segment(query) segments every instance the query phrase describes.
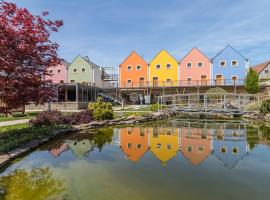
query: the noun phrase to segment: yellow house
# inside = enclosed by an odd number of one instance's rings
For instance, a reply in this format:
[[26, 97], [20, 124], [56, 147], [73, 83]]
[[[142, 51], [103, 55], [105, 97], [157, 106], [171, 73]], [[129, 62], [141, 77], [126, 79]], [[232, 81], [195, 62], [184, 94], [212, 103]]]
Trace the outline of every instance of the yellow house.
[[176, 59], [175, 59], [165, 50], [163, 50], [158, 53], [150, 63], [149, 66], [149, 80], [150, 84], [154, 86], [158, 86], [162, 87], [163, 85], [168, 86], [176, 86], [180, 84], [178, 82], [180, 73], [179, 72], [179, 65]]
[[155, 129], [150, 129], [150, 138], [149, 136], [150, 151], [161, 161], [163, 165], [165, 165], [167, 161], [168, 161], [174, 157], [179, 149], [179, 144], [178, 129], [168, 128], [163, 128], [157, 129], [153, 128]]

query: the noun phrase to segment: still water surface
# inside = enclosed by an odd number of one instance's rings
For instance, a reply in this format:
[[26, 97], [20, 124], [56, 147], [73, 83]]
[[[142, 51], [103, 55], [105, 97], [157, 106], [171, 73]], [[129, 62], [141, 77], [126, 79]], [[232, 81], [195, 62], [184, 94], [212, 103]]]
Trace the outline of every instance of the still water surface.
[[241, 122], [193, 121], [172, 120], [164, 122], [140, 126], [117, 128], [107, 128], [91, 131], [78, 133], [56, 140], [49, 145], [44, 146], [11, 165], [0, 174], [0, 187], [6, 188], [6, 194], [0, 199], [25, 200], [35, 199], [40, 200], [46, 199], [115, 200], [164, 200], [185, 199], [190, 200], [233, 199], [258, 200], [269, 199], [270, 195], [269, 187], [270, 183], [270, 134], [269, 129], [262, 127], [253, 127]]

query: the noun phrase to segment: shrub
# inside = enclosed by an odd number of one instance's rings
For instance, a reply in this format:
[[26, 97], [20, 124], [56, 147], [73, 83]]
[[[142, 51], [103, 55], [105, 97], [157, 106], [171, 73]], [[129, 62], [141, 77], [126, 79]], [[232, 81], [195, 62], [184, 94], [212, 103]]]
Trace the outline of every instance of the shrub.
[[251, 94], [256, 94], [259, 90], [259, 76], [257, 72], [255, 70], [251, 69], [250, 69], [246, 77], [245, 86], [246, 91]]
[[34, 118], [30, 120], [30, 124], [34, 125], [35, 126], [52, 126], [58, 124], [62, 124], [63, 122], [63, 116], [61, 112], [56, 110], [52, 110], [54, 111], [45, 111], [41, 112]]
[[88, 123], [92, 121], [93, 117], [91, 111], [87, 110], [88, 111], [83, 111], [78, 113], [74, 113], [66, 115], [64, 115], [59, 111], [55, 111], [44, 111], [40, 113], [34, 118], [31, 121], [30, 119], [30, 124], [36, 126], [47, 126], [62, 125], [60, 124], [67, 125], [75, 125]]
[[89, 109], [93, 114], [94, 119], [96, 120], [100, 120], [113, 119], [113, 112], [111, 103], [107, 103], [103, 102], [101, 98], [98, 98], [96, 103], [90, 103], [88, 107]]
[[158, 104], [157, 103], [155, 104], [151, 104], [150, 109], [150, 110], [155, 112], [158, 111]]
[[226, 90], [219, 87], [214, 87], [216, 88], [211, 88], [206, 91], [206, 93], [208, 93], [211, 95], [208, 95], [209, 97], [214, 98], [220, 98], [220, 95], [218, 94], [225, 94], [228, 92]]
[[270, 99], [266, 99], [268, 100], [264, 100], [260, 106], [259, 109], [262, 114], [266, 114], [270, 113]]
[[70, 115], [63, 117], [66, 119], [64, 119], [66, 124], [70, 124], [74, 125], [85, 124], [91, 122], [93, 119], [92, 112], [88, 110], [84, 111], [83, 111], [76, 113], [74, 113]]

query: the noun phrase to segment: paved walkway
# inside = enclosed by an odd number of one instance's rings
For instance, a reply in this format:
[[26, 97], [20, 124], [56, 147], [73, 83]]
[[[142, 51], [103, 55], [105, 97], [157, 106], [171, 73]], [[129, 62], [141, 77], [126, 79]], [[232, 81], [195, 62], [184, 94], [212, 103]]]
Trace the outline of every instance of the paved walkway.
[[14, 125], [20, 124], [24, 124], [29, 122], [29, 119], [21, 119], [23, 120], [18, 120], [8, 121], [0, 122], [0, 127]]

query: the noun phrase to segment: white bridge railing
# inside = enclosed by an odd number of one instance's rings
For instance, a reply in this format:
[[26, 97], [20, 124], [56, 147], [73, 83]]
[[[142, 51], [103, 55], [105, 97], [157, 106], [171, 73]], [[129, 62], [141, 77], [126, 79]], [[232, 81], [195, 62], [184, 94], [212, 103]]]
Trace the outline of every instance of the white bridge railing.
[[198, 93], [194, 94], [186, 94], [166, 95], [157, 97], [158, 107], [158, 111], [159, 111], [165, 108], [168, 109], [172, 109], [176, 111], [184, 111], [205, 112], [217, 111], [228, 112], [234, 112], [245, 111], [251, 106], [258, 108], [261, 102], [268, 97], [260, 95], [241, 94], [231, 93], [220, 94], [216, 93]]

